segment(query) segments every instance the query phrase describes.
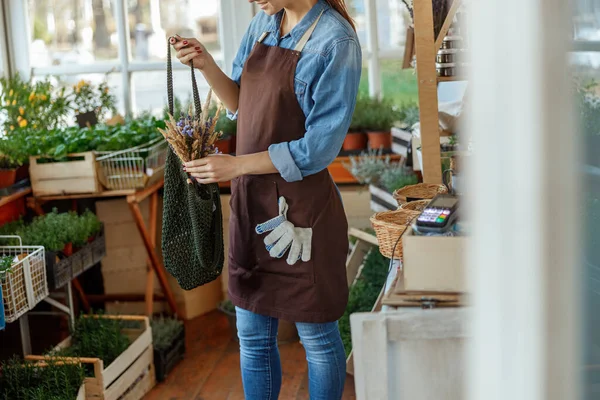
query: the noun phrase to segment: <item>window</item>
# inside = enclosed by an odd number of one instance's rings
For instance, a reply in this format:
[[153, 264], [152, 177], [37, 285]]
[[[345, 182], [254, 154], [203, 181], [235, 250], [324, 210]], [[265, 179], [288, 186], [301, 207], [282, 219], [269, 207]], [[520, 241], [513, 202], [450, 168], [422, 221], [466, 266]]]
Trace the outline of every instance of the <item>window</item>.
[[115, 8], [114, 1], [96, 0], [89, 1], [81, 0], [28, 0], [27, 7], [29, 18], [30, 58], [34, 67], [41, 67], [92, 64], [98, 62], [118, 59], [118, 40], [115, 19]]
[[[184, 37], [195, 37], [202, 41], [219, 64], [223, 66], [231, 62], [245, 30], [221, 30], [221, 22], [228, 26], [247, 25], [252, 15], [252, 5], [237, 0], [12, 0], [7, 0], [13, 19], [9, 33], [14, 48], [27, 48], [25, 54], [14, 57], [16, 69], [26, 75], [31, 71], [34, 77], [51, 75], [61, 77], [66, 83], [71, 84], [81, 79], [98, 80], [108, 73], [108, 80], [118, 99], [118, 109], [127, 114], [148, 111], [159, 113], [166, 104], [166, 73], [167, 37], [176, 33]], [[192, 90], [188, 67], [174, 61], [174, 83], [176, 96], [185, 101]], [[206, 94], [208, 87], [200, 72], [196, 74], [201, 93]]]

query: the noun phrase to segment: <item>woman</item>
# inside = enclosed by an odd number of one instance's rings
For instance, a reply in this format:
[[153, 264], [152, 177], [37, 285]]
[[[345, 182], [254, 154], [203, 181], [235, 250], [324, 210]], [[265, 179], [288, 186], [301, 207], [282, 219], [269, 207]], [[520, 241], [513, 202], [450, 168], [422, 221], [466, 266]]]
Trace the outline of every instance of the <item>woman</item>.
[[345, 377], [345, 356], [337, 321], [344, 313], [348, 295], [345, 265], [348, 247], [346, 218], [339, 193], [327, 169], [340, 150], [354, 110], [362, 66], [360, 45], [343, 0], [248, 0], [258, 4], [262, 11], [255, 17], [246, 33], [235, 61], [231, 80], [221, 71], [203, 45], [195, 39], [176, 37], [172, 39], [179, 60], [186, 65], [193, 62], [238, 123], [236, 156], [218, 155], [187, 163], [185, 169], [202, 184], [232, 180], [229, 268], [229, 295], [236, 307], [241, 353], [241, 368], [246, 400], [276, 399], [279, 393], [282, 373], [277, 345], [278, 319], [295, 322], [307, 354], [311, 399], [341, 399]]

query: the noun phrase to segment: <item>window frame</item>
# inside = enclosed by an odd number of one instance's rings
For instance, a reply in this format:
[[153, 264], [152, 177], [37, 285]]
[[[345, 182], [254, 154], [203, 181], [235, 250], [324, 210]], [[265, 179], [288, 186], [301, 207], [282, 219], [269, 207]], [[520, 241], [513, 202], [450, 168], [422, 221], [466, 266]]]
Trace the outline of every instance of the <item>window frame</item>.
[[[122, 82], [122, 95], [126, 115], [131, 115], [134, 108], [135, 101], [132, 74], [138, 72], [148, 72], [165, 71], [165, 66], [163, 62], [150, 62], [134, 61], [131, 53], [129, 37], [129, 25], [127, 21], [127, 15], [126, 0], [114, 0], [116, 31], [118, 39], [118, 59], [114, 61], [92, 63], [94, 64], [41, 67], [32, 66], [29, 53], [31, 41], [30, 34], [30, 25], [27, 2], [23, 0], [8, 0], [2, 4], [6, 5], [8, 23], [3, 27], [0, 20], [0, 39], [6, 38], [7, 50], [20, 49], [19, 52], [4, 50], [0, 42], [0, 56], [7, 64], [6, 72], [18, 71], [26, 79], [32, 76], [65, 75], [75, 75], [93, 73], [103, 73], [113, 72], [121, 74]], [[224, 67], [226, 72], [230, 72], [231, 66], [244, 33], [254, 14], [254, 6], [249, 3], [244, 3], [234, 0], [219, 0], [219, 37], [223, 55], [215, 61]], [[179, 63], [173, 63], [173, 71], [185, 71], [187, 67]], [[222, 29], [223, 26], [233, 26], [237, 29]], [[10, 59], [7, 54], [13, 55]], [[0, 67], [0, 73], [4, 70]]]

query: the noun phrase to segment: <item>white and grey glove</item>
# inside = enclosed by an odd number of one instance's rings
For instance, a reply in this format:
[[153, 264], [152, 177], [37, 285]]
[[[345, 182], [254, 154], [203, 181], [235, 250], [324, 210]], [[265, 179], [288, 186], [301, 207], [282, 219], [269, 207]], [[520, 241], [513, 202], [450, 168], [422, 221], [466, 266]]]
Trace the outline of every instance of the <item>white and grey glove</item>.
[[272, 232], [264, 238], [264, 242], [271, 257], [276, 258], [282, 258], [291, 247], [291, 249], [286, 262], [291, 266], [301, 259], [305, 262], [309, 261], [311, 257], [312, 228], [297, 228], [292, 223], [287, 220], [287, 214], [288, 206], [284, 197], [279, 197], [279, 215], [276, 217], [264, 223], [257, 225], [256, 232], [260, 234], [270, 231]]

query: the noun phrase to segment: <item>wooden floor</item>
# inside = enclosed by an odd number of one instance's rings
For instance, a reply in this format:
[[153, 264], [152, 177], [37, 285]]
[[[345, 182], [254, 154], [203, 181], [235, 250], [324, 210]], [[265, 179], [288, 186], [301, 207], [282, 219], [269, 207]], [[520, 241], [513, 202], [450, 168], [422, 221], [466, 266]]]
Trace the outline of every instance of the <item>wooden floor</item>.
[[[239, 365], [239, 350], [238, 343], [232, 340], [227, 320], [220, 312], [216, 311], [188, 322], [186, 326], [187, 353], [185, 358], [162, 384], [158, 385], [144, 400], [244, 400]], [[279, 400], [309, 400], [308, 387], [307, 364], [303, 347], [298, 343], [280, 344], [283, 375], [283, 382]], [[355, 399], [354, 382], [351, 376], [347, 376], [343, 400]]]

